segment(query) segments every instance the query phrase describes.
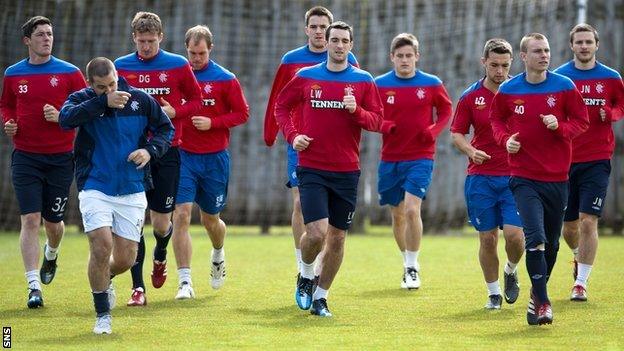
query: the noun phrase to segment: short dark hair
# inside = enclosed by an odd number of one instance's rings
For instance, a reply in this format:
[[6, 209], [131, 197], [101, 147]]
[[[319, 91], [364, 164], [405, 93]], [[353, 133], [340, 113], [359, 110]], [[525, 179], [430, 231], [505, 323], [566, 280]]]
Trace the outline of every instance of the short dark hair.
[[593, 33], [595, 41], [597, 44], [599, 41], [599, 37], [598, 33], [596, 29], [590, 25], [585, 23], [581, 23], [573, 27], [569, 34], [570, 38], [570, 44], [573, 44], [574, 34], [581, 32], [589, 32]]
[[306, 26], [308, 25], [310, 17], [315, 16], [324, 16], [328, 18], [330, 23], [334, 22], [333, 21], [333, 16], [331, 12], [326, 8], [322, 6], [316, 6], [311, 8], [306, 12], [304, 17]]
[[136, 13], [131, 23], [133, 33], [148, 33], [161, 34], [163, 30], [162, 23], [160, 18], [157, 14], [150, 12], [146, 12], [142, 11]]
[[419, 53], [419, 44], [417, 39], [415, 35], [408, 33], [401, 33], [394, 37], [391, 43], [390, 48], [390, 53], [394, 53], [398, 48], [405, 46], [409, 46], [413, 47], [415, 53]]
[[92, 83], [95, 76], [100, 77], [104, 77], [108, 76], [112, 72], [116, 72], [113, 62], [109, 59], [105, 57], [97, 57], [88, 62], [86, 68], [87, 80]]
[[191, 39], [195, 45], [201, 41], [201, 40], [205, 40], [209, 50], [212, 45], [213, 41], [213, 36], [208, 26], [204, 25], [198, 25], [188, 29], [185, 35], [185, 44], [188, 48]]
[[325, 37], [326, 41], [329, 41], [330, 33], [332, 29], [348, 30], [349, 34], [351, 43], [353, 40], [353, 32], [352, 27], [348, 24], [342, 21], [337, 21], [332, 23], [331, 23], [329, 27], [326, 30]]
[[486, 59], [488, 58], [490, 53], [503, 54], [508, 54], [513, 57], [513, 50], [509, 42], [501, 38], [492, 38], [487, 41], [484, 47], [483, 52], [483, 58]]
[[42, 16], [34, 16], [25, 22], [22, 26], [23, 37], [27, 37], [30, 38], [35, 29], [38, 25], [47, 25], [45, 24], [52, 26], [52, 24], [50, 20], [46, 17]]

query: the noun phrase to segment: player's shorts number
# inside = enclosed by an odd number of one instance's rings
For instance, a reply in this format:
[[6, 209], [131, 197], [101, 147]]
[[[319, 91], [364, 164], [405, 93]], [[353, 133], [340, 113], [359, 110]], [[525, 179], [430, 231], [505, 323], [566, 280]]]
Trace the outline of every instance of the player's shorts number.
[[28, 85], [18, 85], [18, 92], [21, 93], [27, 93], [28, 91]]
[[60, 197], [56, 197], [54, 203], [52, 207], [52, 211], [56, 213], [63, 212], [64, 212], [65, 207], [68, 199], [67, 197], [62, 198]]

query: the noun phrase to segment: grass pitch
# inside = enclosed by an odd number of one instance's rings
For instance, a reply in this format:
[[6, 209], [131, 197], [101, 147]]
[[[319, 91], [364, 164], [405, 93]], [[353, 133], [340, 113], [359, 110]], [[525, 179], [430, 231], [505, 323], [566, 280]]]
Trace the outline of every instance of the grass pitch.
[[[501, 311], [483, 310], [487, 295], [477, 257], [478, 241], [475, 235], [425, 236], [420, 255], [422, 287], [416, 291], [401, 290], [399, 286], [403, 266], [389, 228], [373, 228], [369, 235], [349, 235], [343, 265], [330, 291], [328, 302], [334, 317], [325, 320], [298, 309], [293, 298], [296, 271], [292, 238], [284, 231], [270, 236], [258, 236], [255, 228], [231, 228], [226, 242], [227, 278], [225, 285], [218, 291], [212, 290], [209, 283], [210, 243], [199, 227], [194, 229], [192, 271], [196, 300], [175, 301], [177, 275], [171, 246], [168, 280], [161, 289], [151, 288], [149, 253], [144, 269], [147, 288], [148, 305], [143, 308], [125, 306], [131, 286], [129, 273], [115, 277], [118, 305], [113, 311], [113, 335], [93, 336], [94, 310], [86, 273], [88, 242], [82, 234], [70, 229], [62, 243], [57, 276], [51, 285], [44, 287], [45, 308], [30, 311], [26, 307], [27, 293], [17, 235], [9, 233], [0, 234], [0, 262], [2, 281], [0, 292], [0, 325], [12, 327], [12, 348], [17, 349], [42, 350], [77, 349], [119, 350], [134, 349], [168, 350], [203, 349], [282, 349], [321, 350], [347, 349], [498, 350], [624, 350], [624, 300], [622, 296], [624, 279], [624, 237], [601, 237], [598, 256], [589, 286], [589, 302], [575, 303], [568, 300], [572, 284], [570, 254], [562, 240], [559, 259], [549, 285], [549, 294], [553, 303], [554, 324], [550, 326], [527, 326], [525, 317], [529, 283], [523, 259], [520, 268], [521, 297], [514, 305], [504, 304]], [[502, 237], [499, 246], [502, 268], [504, 257]], [[148, 253], [155, 240], [148, 234]]]

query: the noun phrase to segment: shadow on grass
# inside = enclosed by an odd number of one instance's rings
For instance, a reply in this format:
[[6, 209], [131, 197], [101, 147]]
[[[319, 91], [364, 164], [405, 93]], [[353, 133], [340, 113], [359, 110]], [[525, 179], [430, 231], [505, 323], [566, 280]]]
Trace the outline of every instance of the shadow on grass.
[[370, 290], [364, 291], [359, 294], [360, 297], [368, 299], [376, 299], [397, 298], [404, 298], [407, 296], [414, 295], [418, 294], [419, 290], [418, 289], [412, 290], [403, 289], [397, 288], [387, 288], [383, 289], [375, 290]]
[[525, 314], [518, 314], [518, 312], [510, 309], [503, 308], [499, 310], [487, 310], [484, 308], [479, 308], [458, 312], [459, 313], [448, 314], [440, 316], [440, 320], [447, 320], [452, 322], [463, 321], [479, 322], [480, 321], [484, 322], [493, 321], [508, 321], [506, 320], [514, 321], [520, 318], [524, 318]]
[[345, 323], [335, 316], [333, 317], [319, 317], [310, 314], [310, 311], [300, 309], [295, 305], [291, 305], [274, 308], [259, 309], [241, 308], [235, 309], [236, 313], [247, 316], [251, 315], [259, 318], [247, 323], [251, 325], [259, 325], [264, 327], [285, 329], [292, 330], [305, 330], [309, 328], [332, 328], [348, 326], [352, 326], [354, 324]]
[[[85, 349], [93, 348], [93, 345], [103, 345], [100, 343], [111, 342], [116, 342], [123, 341], [122, 333], [116, 334], [113, 328], [113, 334], [109, 335], [97, 335], [91, 332], [86, 332], [71, 336], [64, 335], [61, 337], [56, 336], [54, 337], [49, 337], [34, 339], [39, 345], [57, 345], [72, 346], [85, 345]], [[88, 327], [91, 327], [90, 323]]]

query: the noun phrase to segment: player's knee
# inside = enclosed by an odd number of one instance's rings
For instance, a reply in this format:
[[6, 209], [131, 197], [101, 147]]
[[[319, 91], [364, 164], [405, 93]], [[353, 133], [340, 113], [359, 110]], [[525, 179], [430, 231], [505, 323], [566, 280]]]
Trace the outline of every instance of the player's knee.
[[219, 214], [214, 215], [202, 213], [201, 220], [201, 222], [207, 231], [212, 232], [216, 230], [218, 230], [221, 225], [221, 221], [219, 215]]
[[341, 232], [334, 232], [330, 234], [332, 235], [328, 235], [327, 242], [327, 246], [333, 248], [337, 248], [342, 247], [344, 246], [345, 238], [346, 236], [344, 231], [339, 231]]
[[581, 232], [584, 234], [592, 234], [596, 232], [597, 232], [598, 220], [597, 216], [591, 215], [581, 215], [580, 218], [580, 222]]
[[412, 221], [416, 221], [421, 219], [421, 217], [420, 208], [413, 206], [408, 206], [410, 207], [406, 207], [405, 213], [407, 220]]
[[571, 222], [564, 222], [563, 229], [562, 231], [565, 238], [569, 238], [578, 235], [579, 230], [579, 226], [578, 221], [575, 221]]
[[112, 244], [105, 241], [100, 241], [98, 242], [94, 242], [91, 246], [90, 254], [92, 259], [99, 265], [107, 264], [110, 258], [112, 249]]
[[48, 233], [55, 236], [62, 235], [64, 231], [64, 225], [63, 221], [56, 223], [45, 221], [44, 222], [45, 228], [47, 233]]
[[40, 229], [41, 218], [41, 214], [39, 213], [29, 213], [31, 214], [22, 215], [21, 218], [21, 223], [22, 231], [27, 232], [33, 232], [38, 233], [39, 227]]
[[404, 223], [406, 218], [405, 213], [404, 213], [400, 211], [393, 211], [392, 213], [392, 217], [393, 225], [397, 226], [398, 224], [399, 226], [402, 225]]
[[495, 251], [497, 247], [498, 238], [497, 238], [496, 234], [490, 232], [480, 233], [480, 238], [481, 248], [488, 251]]

